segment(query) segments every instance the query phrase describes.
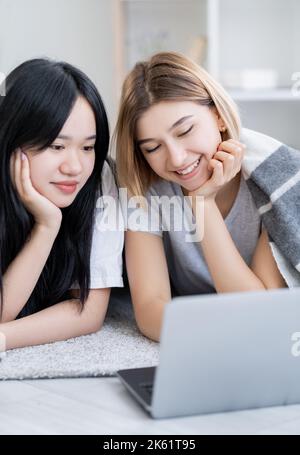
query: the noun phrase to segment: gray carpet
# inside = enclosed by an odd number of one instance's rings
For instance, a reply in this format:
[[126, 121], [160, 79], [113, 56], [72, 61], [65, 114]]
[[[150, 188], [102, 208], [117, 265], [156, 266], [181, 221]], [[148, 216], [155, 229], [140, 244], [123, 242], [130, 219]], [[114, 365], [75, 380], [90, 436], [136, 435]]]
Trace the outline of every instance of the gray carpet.
[[131, 303], [127, 296], [121, 292], [120, 296], [114, 296], [109, 303], [109, 308], [104, 325], [100, 331], [94, 334], [75, 338], [65, 341], [13, 350], [8, 351], [0, 363], [0, 379], [25, 379], [48, 378], [77, 377], [112, 376], [120, 369], [158, 365], [159, 344], [149, 340], [140, 334], [135, 323]]

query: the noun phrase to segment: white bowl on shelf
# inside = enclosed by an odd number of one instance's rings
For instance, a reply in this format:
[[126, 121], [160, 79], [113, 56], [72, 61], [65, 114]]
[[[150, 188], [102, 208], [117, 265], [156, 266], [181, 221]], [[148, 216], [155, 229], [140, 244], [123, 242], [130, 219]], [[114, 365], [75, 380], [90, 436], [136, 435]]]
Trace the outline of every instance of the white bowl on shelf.
[[256, 69], [251, 69], [237, 70], [225, 71], [222, 78], [222, 82], [226, 87], [231, 88], [246, 90], [271, 89], [275, 89], [278, 84], [278, 74], [274, 69], [268, 69], [258, 68]]

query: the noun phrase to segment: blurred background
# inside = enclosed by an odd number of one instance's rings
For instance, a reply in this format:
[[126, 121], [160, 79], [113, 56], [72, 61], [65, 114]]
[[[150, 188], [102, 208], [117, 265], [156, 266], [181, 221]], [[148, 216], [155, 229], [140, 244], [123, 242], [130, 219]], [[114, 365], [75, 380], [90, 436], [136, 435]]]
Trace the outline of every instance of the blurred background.
[[18, 64], [29, 58], [47, 56], [54, 59], [65, 60], [79, 67], [88, 74], [96, 84], [104, 100], [112, 130], [115, 124], [122, 81], [126, 73], [137, 60], [143, 59], [158, 51], [171, 50], [182, 52], [203, 66], [224, 85], [238, 104], [244, 126], [269, 134], [295, 147], [300, 148], [300, 43], [300, 0], [51, 0], [0, 0], [0, 73], [6, 74]]

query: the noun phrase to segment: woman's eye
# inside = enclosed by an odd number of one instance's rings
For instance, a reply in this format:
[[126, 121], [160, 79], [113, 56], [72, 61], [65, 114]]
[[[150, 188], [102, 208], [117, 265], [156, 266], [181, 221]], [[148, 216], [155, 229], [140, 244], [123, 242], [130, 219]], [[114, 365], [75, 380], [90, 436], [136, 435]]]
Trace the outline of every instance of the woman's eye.
[[187, 134], [193, 129], [193, 124], [192, 126], [187, 129], [187, 130], [182, 133], [177, 136], [180, 137], [181, 137]]
[[53, 150], [59, 151], [61, 150], [65, 147], [61, 145], [57, 145], [53, 144], [49, 147]]
[[145, 149], [146, 152], [149, 153], [156, 151], [160, 146], [161, 145], [157, 145], [157, 146], [151, 149]]
[[85, 148], [84, 146], [84, 151], [85, 151], [89, 152], [94, 150], [94, 146], [86, 146]]

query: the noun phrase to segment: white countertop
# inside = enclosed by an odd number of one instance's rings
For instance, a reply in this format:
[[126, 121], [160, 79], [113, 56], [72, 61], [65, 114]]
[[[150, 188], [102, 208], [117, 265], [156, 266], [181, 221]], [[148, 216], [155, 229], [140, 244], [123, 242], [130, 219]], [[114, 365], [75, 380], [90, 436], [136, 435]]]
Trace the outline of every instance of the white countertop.
[[0, 381], [0, 434], [87, 434], [100, 435], [127, 434], [166, 435], [221, 434], [300, 434], [300, 405], [259, 409], [235, 412], [188, 417], [157, 420], [150, 418], [128, 393], [117, 377], [101, 378], [8, 381]]

